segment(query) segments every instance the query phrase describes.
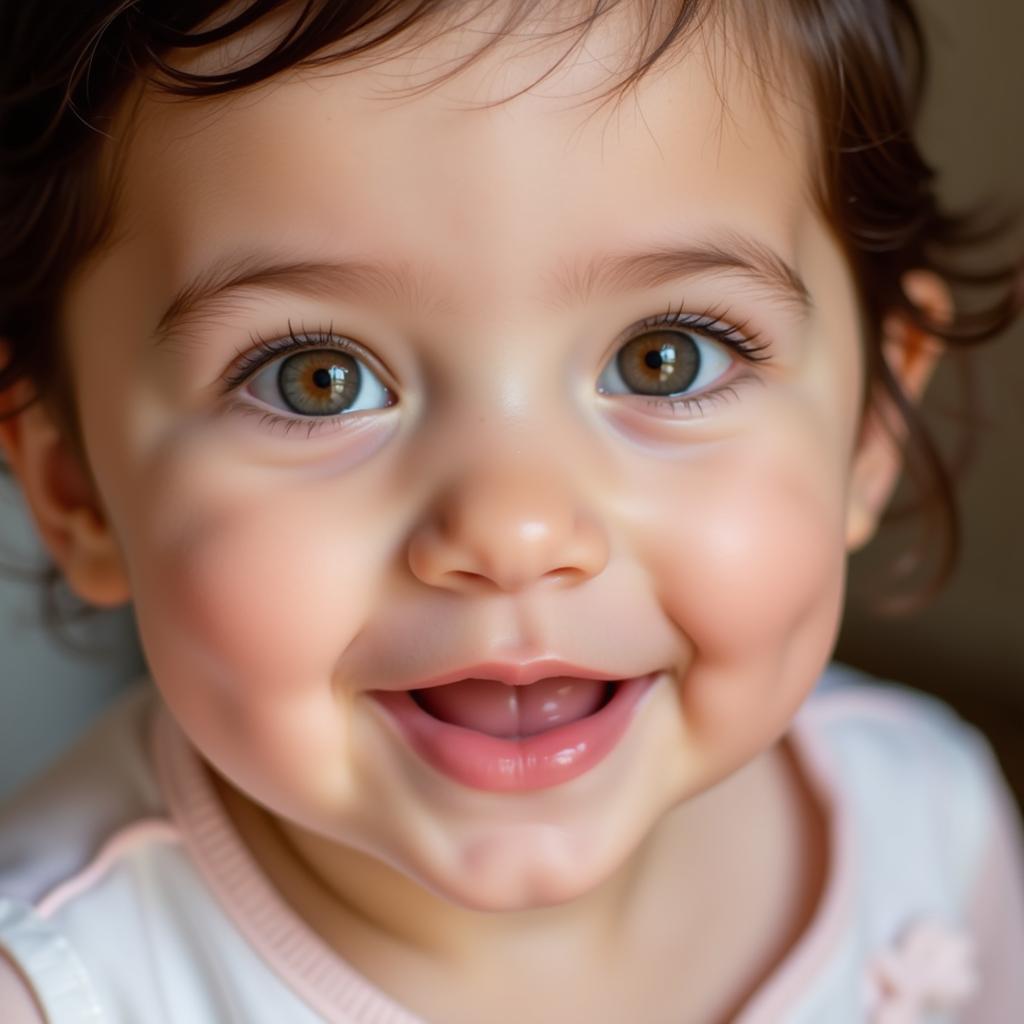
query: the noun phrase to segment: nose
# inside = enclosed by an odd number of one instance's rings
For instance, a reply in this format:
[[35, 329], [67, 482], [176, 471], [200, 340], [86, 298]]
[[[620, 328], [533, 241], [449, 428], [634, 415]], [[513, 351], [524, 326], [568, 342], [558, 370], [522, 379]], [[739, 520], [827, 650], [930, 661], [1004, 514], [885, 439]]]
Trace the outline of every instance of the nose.
[[488, 590], [517, 591], [539, 583], [561, 586], [576, 585], [599, 573], [608, 564], [609, 546], [606, 531], [580, 504], [565, 476], [552, 466], [547, 471], [493, 463], [472, 469], [447, 488], [409, 540], [408, 561], [413, 574], [428, 585], [468, 593]]

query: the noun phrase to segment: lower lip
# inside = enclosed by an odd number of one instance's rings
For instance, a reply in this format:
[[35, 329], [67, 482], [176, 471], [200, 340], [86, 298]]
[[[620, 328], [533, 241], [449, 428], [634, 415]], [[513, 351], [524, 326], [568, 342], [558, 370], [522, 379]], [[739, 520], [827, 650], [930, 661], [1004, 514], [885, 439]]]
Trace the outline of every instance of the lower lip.
[[566, 783], [593, 768], [613, 750], [625, 733], [642, 699], [651, 690], [661, 673], [654, 672], [619, 683], [610, 702], [594, 714], [536, 735], [515, 740], [503, 739], [441, 721], [420, 708], [407, 691], [375, 691], [370, 694], [389, 714], [406, 740], [423, 759], [444, 775], [474, 789], [495, 792], [540, 790]]

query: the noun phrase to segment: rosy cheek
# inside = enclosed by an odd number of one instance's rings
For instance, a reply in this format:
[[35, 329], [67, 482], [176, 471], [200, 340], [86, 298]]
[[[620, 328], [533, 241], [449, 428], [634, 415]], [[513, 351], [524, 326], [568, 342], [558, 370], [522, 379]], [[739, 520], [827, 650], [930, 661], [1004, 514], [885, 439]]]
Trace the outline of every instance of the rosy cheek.
[[174, 713], [208, 759], [235, 783], [287, 814], [296, 792], [306, 792], [314, 804], [327, 806], [341, 798], [348, 753], [348, 720], [335, 703], [338, 693], [329, 685], [339, 653], [349, 640], [359, 614], [326, 567], [327, 552], [313, 542], [314, 529], [292, 532], [280, 524], [289, 520], [278, 503], [266, 502], [257, 510], [197, 520], [181, 533], [182, 543], [162, 550], [149, 578], [154, 590], [141, 603], [140, 623], [154, 675]]
[[758, 443], [726, 444], [669, 475], [658, 519], [645, 532], [652, 540], [644, 558], [656, 568], [661, 604], [679, 631], [684, 650], [682, 697], [690, 724], [707, 723], [713, 736], [717, 725], [734, 731], [745, 722], [763, 738], [765, 725], [759, 714], [775, 714], [781, 724], [797, 704], [829, 656], [841, 609], [845, 562], [841, 509], [842, 486], [825, 446], [765, 438]]
[[326, 526], [326, 509], [318, 513], [291, 502], [266, 499], [254, 506], [196, 523], [196, 530], [165, 552], [167, 570], [176, 583], [173, 613], [181, 615], [198, 642], [222, 658], [225, 674], [245, 679], [250, 690], [271, 694], [278, 689], [290, 691], [322, 681], [357, 625], [366, 588], [365, 569], [340, 517], [333, 531]]
[[338, 677], [338, 660], [368, 616], [372, 526], [351, 510], [351, 498], [324, 484], [283, 487], [252, 475], [242, 479], [205, 479], [201, 462], [192, 462], [188, 474], [168, 463], [147, 500], [156, 514], [142, 520], [145, 536], [133, 536], [137, 616], [149, 662], [172, 708], [215, 762], [240, 782], [255, 749], [261, 751], [259, 770], [268, 778], [287, 780], [300, 762], [322, 766], [317, 776], [341, 778], [337, 765], [346, 744], [346, 716], [338, 714], [338, 690], [328, 684]]

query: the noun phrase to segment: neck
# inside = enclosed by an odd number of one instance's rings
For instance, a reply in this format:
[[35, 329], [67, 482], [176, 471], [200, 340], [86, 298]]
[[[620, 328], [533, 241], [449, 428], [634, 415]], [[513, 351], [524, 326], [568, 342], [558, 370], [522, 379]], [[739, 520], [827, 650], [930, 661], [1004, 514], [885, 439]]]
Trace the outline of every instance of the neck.
[[451, 903], [376, 858], [272, 816], [214, 773], [214, 783], [239, 833], [281, 895], [324, 941], [365, 974], [393, 977], [396, 965], [408, 971], [417, 964], [466, 978], [519, 969], [533, 978], [613, 969], [626, 957], [656, 948], [673, 948], [678, 956], [691, 941], [698, 952], [708, 921], [722, 918], [724, 905], [737, 902], [736, 878], [751, 878], [750, 849], [770, 859], [780, 848], [779, 796], [792, 774], [788, 756], [777, 745], [723, 781], [669, 811], [635, 851], [599, 887], [568, 903], [507, 912], [480, 911]]

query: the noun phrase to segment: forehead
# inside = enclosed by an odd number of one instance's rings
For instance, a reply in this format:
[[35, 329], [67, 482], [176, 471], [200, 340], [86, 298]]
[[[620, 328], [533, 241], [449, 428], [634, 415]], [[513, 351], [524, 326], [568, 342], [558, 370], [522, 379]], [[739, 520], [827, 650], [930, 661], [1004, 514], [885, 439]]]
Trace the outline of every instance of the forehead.
[[[123, 237], [158, 272], [170, 295], [217, 260], [276, 248], [304, 257], [346, 254], [383, 258], [402, 268], [409, 290], [445, 309], [456, 309], [476, 294], [530, 296], [549, 307], [568, 289], [587, 290], [579, 272], [585, 255], [686, 237], [720, 238], [722, 228], [737, 229], [796, 264], [802, 227], [814, 214], [810, 198], [810, 137], [808, 106], [765, 91], [741, 60], [730, 59], [726, 26], [698, 33], [658, 63], [637, 88], [601, 105], [616, 70], [629, 70], [636, 33], [628, 3], [590, 29], [583, 45], [505, 39], [452, 79], [412, 95], [400, 92], [432, 80], [479, 45], [477, 37], [458, 31], [309, 71], [286, 73], [253, 90], [212, 99], [169, 99], [145, 87], [126, 144], [118, 212]], [[281, 27], [271, 25], [220, 50], [204, 49], [176, 61], [183, 69], [210, 73], [274, 40]]]

